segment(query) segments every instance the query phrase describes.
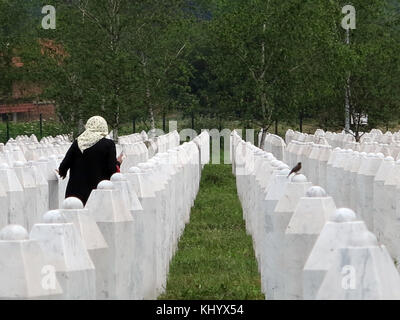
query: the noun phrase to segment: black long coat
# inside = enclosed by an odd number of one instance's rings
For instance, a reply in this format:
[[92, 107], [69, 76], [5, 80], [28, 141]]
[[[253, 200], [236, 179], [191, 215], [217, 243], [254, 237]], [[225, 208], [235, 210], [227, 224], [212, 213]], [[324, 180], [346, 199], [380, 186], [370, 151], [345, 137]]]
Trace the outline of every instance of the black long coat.
[[83, 153], [79, 149], [77, 141], [75, 140], [69, 149], [59, 168], [59, 173], [61, 177], [65, 177], [70, 169], [70, 175], [65, 197], [78, 197], [83, 203], [85, 205], [92, 190], [96, 188], [99, 182], [103, 180], [109, 180], [113, 174], [117, 171], [117, 164], [119, 164], [116, 159], [116, 150], [115, 143], [109, 139], [103, 138], [90, 148], [85, 149]]

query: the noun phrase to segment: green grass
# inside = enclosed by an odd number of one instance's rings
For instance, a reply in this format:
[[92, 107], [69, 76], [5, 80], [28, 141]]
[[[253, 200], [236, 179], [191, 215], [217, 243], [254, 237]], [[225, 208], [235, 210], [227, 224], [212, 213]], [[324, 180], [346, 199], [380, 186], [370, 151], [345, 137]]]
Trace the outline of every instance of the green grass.
[[172, 299], [183, 300], [187, 299], [198, 300], [210, 299], [221, 300], [235, 299], [242, 300], [264, 299], [260, 286], [260, 276], [258, 272], [251, 239], [246, 233], [240, 203], [237, 197], [235, 179], [231, 172], [231, 165], [207, 165], [204, 169], [199, 192], [191, 213], [191, 221], [187, 226], [180, 241], [178, 250], [171, 264], [166, 291], [159, 299]]

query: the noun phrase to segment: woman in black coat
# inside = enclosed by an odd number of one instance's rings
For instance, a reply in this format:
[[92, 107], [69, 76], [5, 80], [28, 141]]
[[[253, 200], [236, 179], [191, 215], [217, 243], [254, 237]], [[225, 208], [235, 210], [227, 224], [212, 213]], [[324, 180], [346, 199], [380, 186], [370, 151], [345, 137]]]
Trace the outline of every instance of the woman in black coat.
[[65, 197], [75, 197], [80, 199], [85, 205], [90, 195], [91, 191], [97, 187], [98, 183], [104, 180], [110, 180], [111, 176], [117, 171], [117, 166], [120, 166], [121, 156], [117, 162], [116, 155], [116, 148], [115, 143], [111, 140], [104, 137], [108, 134], [108, 128], [107, 123], [104, 118], [96, 116], [89, 119], [85, 127], [86, 130], [74, 141], [60, 165], [58, 172], [62, 179], [66, 177], [68, 170], [70, 170], [70, 175]]

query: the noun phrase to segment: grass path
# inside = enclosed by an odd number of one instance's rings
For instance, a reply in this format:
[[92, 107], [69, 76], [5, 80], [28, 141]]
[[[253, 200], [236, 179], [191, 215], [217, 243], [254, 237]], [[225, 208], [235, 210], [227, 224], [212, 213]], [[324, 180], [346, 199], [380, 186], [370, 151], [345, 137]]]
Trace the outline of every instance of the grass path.
[[235, 179], [231, 173], [231, 165], [207, 165], [204, 169], [199, 192], [191, 216], [191, 222], [187, 225], [179, 244], [179, 248], [171, 264], [166, 292], [158, 299], [175, 299], [182, 300], [187, 299], [200, 300], [209, 299], [221, 300], [236, 299], [240, 300], [253, 299], [264, 299], [260, 287], [260, 279], [253, 250], [251, 237], [246, 234], [244, 222], [242, 218], [242, 211], [236, 190]]

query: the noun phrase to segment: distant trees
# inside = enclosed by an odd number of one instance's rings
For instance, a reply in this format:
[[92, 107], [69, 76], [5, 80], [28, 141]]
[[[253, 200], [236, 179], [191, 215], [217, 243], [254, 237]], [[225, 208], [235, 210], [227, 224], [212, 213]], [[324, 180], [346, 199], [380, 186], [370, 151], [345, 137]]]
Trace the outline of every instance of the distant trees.
[[[353, 121], [351, 129], [357, 140], [365, 128], [360, 121], [360, 115], [368, 114], [369, 126], [389, 126], [391, 120], [399, 115], [399, 76], [400, 72], [399, 43], [399, 2], [395, 0], [353, 0], [352, 5], [356, 8], [357, 29], [350, 32], [350, 44], [345, 43], [346, 32], [341, 26], [343, 1], [324, 0], [306, 1], [256, 0], [236, 1], [214, 0], [51, 0], [0, 0], [0, 99], [4, 101], [10, 97], [12, 83], [18, 77], [40, 84], [45, 90], [40, 98], [55, 101], [60, 120], [73, 126], [77, 132], [85, 119], [94, 114], [103, 115], [117, 133], [122, 123], [137, 119], [153, 130], [157, 119], [163, 118], [164, 127], [169, 114], [176, 112], [191, 118], [193, 127], [197, 115], [213, 117], [221, 124], [226, 120], [241, 120], [244, 126], [257, 126], [265, 133], [280, 122], [298, 123], [301, 130], [305, 118], [314, 118], [322, 128], [342, 128], [344, 124], [344, 108], [346, 88], [348, 84], [350, 111]], [[46, 4], [53, 5], [57, 11], [57, 30], [44, 30], [41, 26], [41, 7]], [[12, 66], [12, 58], [19, 56], [25, 66], [17, 72]]]
[[350, 112], [353, 119], [352, 132], [359, 140], [359, 131], [366, 128], [361, 126], [358, 115], [369, 114], [369, 125], [379, 125], [387, 123], [399, 109], [398, 85], [399, 63], [397, 56], [399, 23], [398, 6], [388, 7], [386, 1], [380, 0], [352, 2], [357, 12], [357, 29], [350, 33], [350, 45], [346, 44], [346, 31], [340, 26], [343, 18], [342, 9], [348, 3], [342, 2], [319, 0], [310, 2], [298, 1], [222, 1], [215, 0], [208, 4], [213, 10], [213, 17], [209, 23], [209, 40], [211, 51], [205, 60], [208, 67], [208, 90], [203, 90], [209, 94], [207, 101], [218, 107], [219, 114], [228, 113], [250, 121], [266, 131], [278, 120], [285, 121], [297, 120], [301, 130], [303, 121], [307, 117], [314, 118], [323, 128], [334, 127], [339, 128], [344, 126], [345, 91], [348, 78], [350, 87]]

